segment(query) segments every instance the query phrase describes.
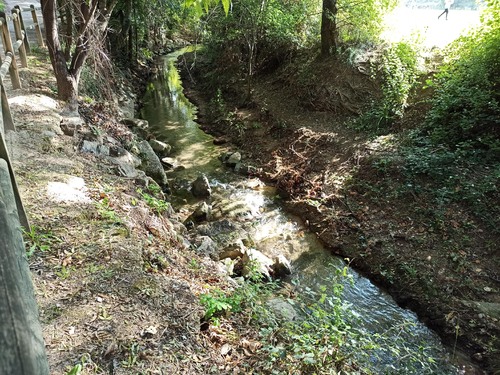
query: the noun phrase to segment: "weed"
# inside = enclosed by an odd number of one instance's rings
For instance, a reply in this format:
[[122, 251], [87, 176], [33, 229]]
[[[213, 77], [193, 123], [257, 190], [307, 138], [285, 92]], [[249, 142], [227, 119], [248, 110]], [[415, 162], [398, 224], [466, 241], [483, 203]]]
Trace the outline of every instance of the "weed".
[[54, 272], [59, 278], [63, 279], [63, 280], [68, 278], [70, 275], [73, 270], [74, 272], [74, 267], [62, 265], [59, 269]]
[[112, 207], [112, 205], [110, 202], [108, 197], [104, 197], [101, 201], [97, 202], [96, 205], [100, 218], [110, 223], [111, 224], [120, 224], [123, 222], [122, 221], [118, 216]]
[[415, 44], [408, 42], [399, 42], [384, 50], [380, 60], [377, 65], [373, 70], [373, 78], [379, 76], [382, 80], [382, 92], [383, 96], [382, 100], [372, 103], [369, 109], [357, 120], [351, 124], [352, 127], [364, 130], [369, 130], [379, 134], [386, 133], [395, 120], [402, 117], [407, 106], [410, 93], [417, 81], [418, 73], [417, 66], [418, 48]]
[[50, 231], [46, 231], [42, 228], [35, 225], [32, 225], [29, 231], [23, 228], [22, 231], [25, 239], [26, 251], [26, 255], [28, 259], [32, 256], [38, 251], [43, 253], [49, 251], [51, 246], [56, 242], [61, 242], [62, 240], [56, 236]]
[[139, 350], [140, 348], [138, 343], [132, 343], [128, 349], [128, 352], [126, 360], [122, 361], [121, 364], [124, 368], [130, 368], [134, 366], [135, 366], [139, 359]]
[[203, 268], [202, 267], [198, 262], [196, 259], [191, 259], [188, 265], [189, 268], [194, 271], [199, 271]]
[[200, 297], [200, 302], [205, 308], [205, 313], [204, 318], [208, 321], [215, 317], [228, 314], [229, 312], [233, 312], [238, 311], [241, 301], [239, 298], [226, 295], [222, 290], [218, 289], [213, 289], [210, 294], [202, 294]]
[[[170, 203], [165, 201], [161, 199], [159, 199], [147, 193], [143, 192], [143, 190], [139, 188], [137, 192], [150, 208], [152, 208], [155, 213], [160, 216], [162, 214], [170, 209]], [[151, 191], [152, 186], [157, 186], [155, 185], [151, 185], [150, 190]]]
[[81, 374], [82, 370], [83, 370], [83, 366], [80, 364], [78, 364], [74, 366], [65, 374], [68, 375], [77, 375]]

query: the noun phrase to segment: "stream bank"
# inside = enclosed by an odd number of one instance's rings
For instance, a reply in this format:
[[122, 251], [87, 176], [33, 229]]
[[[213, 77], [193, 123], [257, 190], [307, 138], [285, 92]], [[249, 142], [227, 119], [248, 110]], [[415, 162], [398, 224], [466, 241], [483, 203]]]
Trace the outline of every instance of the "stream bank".
[[[186, 94], [199, 107], [198, 120], [205, 131], [231, 144], [256, 166], [263, 169], [262, 178], [275, 184], [286, 199], [288, 211], [298, 216], [332, 253], [351, 259], [353, 267], [389, 291], [399, 304], [415, 311], [424, 322], [437, 331], [448, 345], [459, 349], [488, 373], [498, 371], [499, 327], [498, 273], [499, 267], [494, 244], [499, 240], [493, 231], [463, 207], [454, 205], [438, 218], [429, 199], [408, 194], [396, 194], [401, 188], [402, 178], [393, 172], [388, 173], [377, 167], [388, 153], [393, 153], [397, 144], [394, 135], [375, 138], [345, 127], [346, 111], [329, 112], [323, 101], [319, 111], [309, 104], [315, 102], [315, 93], [330, 92], [338, 85], [339, 76], [331, 78], [325, 71], [337, 69], [337, 61], [316, 61], [311, 64], [308, 88], [312, 93], [308, 100], [298, 74], [293, 74], [304, 61], [300, 58], [270, 73], [257, 76], [253, 83], [252, 102], [245, 99], [246, 91], [240, 80], [226, 75], [222, 66], [212, 66], [197, 52], [195, 68], [186, 73], [192, 62], [181, 60]], [[421, 103], [416, 99], [407, 112], [414, 116], [405, 120], [409, 123], [423, 117]], [[223, 103], [227, 115], [217, 118], [214, 114], [214, 104]], [[207, 76], [221, 78], [214, 81]], [[340, 108], [333, 103], [329, 108]], [[368, 80], [363, 87], [370, 87]]]
[[[333, 291], [337, 289], [337, 274], [345, 265], [342, 259], [333, 257], [325, 252], [313, 235], [305, 235], [305, 229], [281, 213], [272, 189], [264, 187], [258, 180], [247, 177], [260, 172], [237, 153], [231, 150], [218, 159], [218, 155], [226, 149], [213, 144], [221, 144], [221, 139], [214, 139], [202, 132], [194, 121], [195, 108], [184, 96], [182, 87], [174, 65], [178, 56], [183, 54], [179, 51], [158, 59], [156, 74], [148, 88], [141, 113], [148, 122], [149, 128], [154, 137], [169, 144], [169, 179], [172, 189], [172, 201], [177, 212], [186, 212], [184, 223], [188, 223], [195, 247], [215, 260], [220, 260], [238, 275], [245, 272], [249, 258], [259, 259], [258, 266], [266, 276], [277, 275], [276, 265], [271, 259], [279, 259], [285, 255], [292, 265], [292, 283], [300, 281], [301, 287], [290, 288], [299, 301], [304, 290], [320, 292], [322, 288], [325, 298], [337, 298]], [[437, 358], [441, 356], [438, 343], [410, 313], [400, 309], [382, 292], [376, 288], [367, 280], [354, 273], [350, 276], [355, 283], [343, 285], [344, 293], [340, 299], [358, 317], [356, 323], [346, 316], [341, 320], [360, 327], [361, 337], [384, 337], [386, 341], [380, 344], [385, 358], [382, 362], [374, 361], [369, 368], [376, 372], [401, 371], [405, 368], [406, 373], [455, 373], [439, 359], [435, 369], [413, 367], [419, 360], [413, 356], [423, 347], [427, 356]], [[290, 315], [295, 315], [293, 306], [283, 307], [289, 303], [284, 300], [279, 305]], [[379, 358], [380, 354], [375, 350], [372, 358]], [[360, 333], [350, 332], [346, 336], [353, 337]], [[323, 313], [332, 314], [328, 308], [324, 307]], [[397, 332], [396, 337], [390, 334], [395, 328]], [[415, 327], [406, 332], [406, 325]], [[200, 234], [204, 236], [202, 241], [197, 240]], [[418, 341], [418, 348], [411, 346]], [[392, 357], [391, 352], [400, 354]]]
[[35, 286], [51, 373], [56, 374], [78, 373], [99, 374], [161, 373], [220, 374], [249, 373], [265, 360], [259, 346], [259, 332], [248, 324], [249, 315], [232, 313], [223, 326], [211, 326], [209, 331], [200, 332], [200, 321], [204, 313], [198, 298], [209, 289], [218, 288], [228, 293], [235, 289], [212, 260], [186, 246], [187, 231], [163, 202], [164, 196], [149, 179], [142, 177], [125, 177], [111, 157], [81, 150], [84, 139], [116, 150], [116, 146], [129, 144], [132, 133], [118, 121], [124, 116], [116, 113], [108, 103], [80, 103], [83, 121], [73, 128], [74, 134], [68, 135], [63, 128], [70, 123], [59, 114], [63, 105], [54, 99], [54, 81], [47, 55], [36, 55], [36, 68], [21, 70], [24, 90], [9, 91], [8, 95], [18, 131], [9, 135], [9, 145], [23, 200], [32, 224], [32, 231], [25, 234], [29, 262]]

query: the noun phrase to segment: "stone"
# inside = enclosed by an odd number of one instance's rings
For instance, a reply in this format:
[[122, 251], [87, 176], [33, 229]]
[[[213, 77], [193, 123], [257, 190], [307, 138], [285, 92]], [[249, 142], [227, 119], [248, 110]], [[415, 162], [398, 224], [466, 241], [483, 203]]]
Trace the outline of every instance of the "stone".
[[97, 154], [98, 153], [97, 149], [99, 145], [99, 143], [97, 142], [84, 140], [82, 144], [81, 151], [84, 152]]
[[118, 164], [116, 168], [116, 174], [123, 177], [130, 178], [135, 178], [139, 175], [137, 170], [131, 165], [123, 163], [124, 164]]
[[147, 138], [149, 135], [149, 125], [148, 121], [140, 119], [132, 118], [125, 118], [121, 120], [121, 123], [127, 126], [134, 132], [143, 138]]
[[261, 252], [255, 249], [250, 248], [246, 249], [242, 258], [243, 268], [242, 276], [248, 276], [255, 272], [259, 273], [269, 280], [271, 280], [273, 261], [268, 257]]
[[213, 238], [221, 235], [222, 234], [228, 234], [233, 233], [239, 229], [236, 224], [226, 219], [218, 221], [201, 225], [197, 227], [197, 232], [201, 235], [207, 235]]
[[133, 97], [123, 96], [119, 98], [118, 97], [117, 101], [119, 112], [122, 116], [122, 117], [131, 118], [135, 115], [135, 101]]
[[228, 142], [227, 138], [223, 137], [217, 137], [219, 138], [214, 138], [213, 143], [215, 145], [222, 145], [227, 143]]
[[234, 260], [230, 258], [227, 258], [219, 262], [220, 266], [221, 264], [221, 269], [224, 275], [231, 276], [235, 273], [234, 272], [237, 261]]
[[211, 194], [211, 188], [208, 179], [206, 175], [202, 174], [192, 183], [191, 188], [192, 195], [199, 198], [205, 198], [210, 196]]
[[244, 176], [250, 176], [255, 175], [259, 172], [258, 168], [248, 165], [243, 164], [241, 163], [237, 163], [234, 168], [234, 171]]
[[129, 127], [135, 128], [133, 127], [144, 129], [149, 129], [149, 124], [147, 120], [145, 120], [134, 118], [123, 118], [121, 121], [121, 123]]
[[98, 155], [110, 156], [110, 150], [108, 146], [100, 144], [100, 143], [94, 141], [90, 141], [84, 140], [82, 144], [81, 151], [83, 152], [92, 153]]
[[276, 313], [276, 315], [280, 317], [286, 321], [293, 321], [298, 319], [299, 315], [291, 303], [279, 298], [273, 298], [266, 302], [267, 306]]
[[169, 144], [156, 140], [150, 140], [149, 142], [154, 151], [162, 157], [168, 156], [171, 152], [172, 148]]
[[179, 166], [176, 159], [171, 157], [163, 157], [161, 160], [162, 165], [166, 168], [168, 169], [172, 169], [176, 170]]
[[155, 153], [151, 146], [147, 141], [144, 140], [137, 144], [137, 147], [139, 151], [139, 155], [141, 162], [140, 169], [144, 171], [147, 175], [154, 179], [160, 186], [168, 186], [168, 183], [166, 175], [161, 163], [158, 157]]
[[242, 158], [241, 154], [238, 152], [234, 152], [228, 157], [225, 163], [229, 166], [233, 167], [240, 163]]
[[202, 242], [197, 246], [196, 250], [197, 252], [205, 255], [210, 257], [211, 259], [216, 258], [218, 247], [217, 245], [210, 237], [206, 236], [202, 236], [199, 238]]
[[292, 272], [292, 268], [290, 262], [281, 254], [274, 258], [274, 262], [272, 266], [271, 266], [273, 273], [273, 277], [276, 278], [282, 278], [287, 276], [291, 274]]
[[218, 254], [218, 258], [219, 260], [230, 259], [234, 260], [238, 258], [242, 258], [247, 250], [242, 241], [240, 240], [239, 240], [231, 244], [220, 250]]
[[192, 221], [196, 223], [201, 223], [199, 222], [207, 221], [209, 218], [211, 210], [211, 206], [210, 206], [205, 202], [201, 202], [195, 209], [193, 213], [186, 219], [186, 222]]
[[72, 117], [63, 117], [60, 123], [60, 127], [63, 133], [64, 134], [68, 136], [73, 136], [78, 129], [80, 129], [85, 123], [83, 119], [79, 116], [74, 116]]

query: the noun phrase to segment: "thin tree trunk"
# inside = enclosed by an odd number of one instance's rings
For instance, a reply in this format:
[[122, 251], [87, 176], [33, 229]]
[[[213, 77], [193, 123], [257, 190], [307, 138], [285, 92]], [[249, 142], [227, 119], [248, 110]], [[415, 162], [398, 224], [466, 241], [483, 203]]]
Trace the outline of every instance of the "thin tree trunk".
[[337, 0], [323, 0], [322, 18], [321, 29], [321, 56], [327, 56], [336, 55], [338, 47], [338, 31], [336, 23], [336, 19], [338, 11], [337, 4]]
[[67, 62], [64, 52], [61, 47], [57, 26], [56, 9], [56, 4], [55, 0], [41, 0], [42, 12], [46, 33], [47, 45], [50, 57], [57, 83], [58, 91], [58, 98], [72, 104], [76, 103], [78, 94], [77, 85], [77, 79], [68, 71]]
[[73, 25], [67, 25], [72, 30], [76, 29], [76, 37], [71, 39], [75, 44], [75, 49], [69, 65], [68, 64], [69, 60], [62, 49], [58, 30], [56, 10], [56, 0], [41, 0], [42, 11], [46, 32], [47, 45], [58, 88], [58, 98], [67, 102], [71, 110], [77, 110], [78, 88], [81, 72], [89, 54], [89, 50], [95, 47], [94, 43], [96, 39], [104, 37], [109, 20], [109, 16], [116, 4], [117, 0], [111, 0], [108, 4], [105, 0], [93, 1], [84, 1], [73, 3], [81, 8], [72, 19]]

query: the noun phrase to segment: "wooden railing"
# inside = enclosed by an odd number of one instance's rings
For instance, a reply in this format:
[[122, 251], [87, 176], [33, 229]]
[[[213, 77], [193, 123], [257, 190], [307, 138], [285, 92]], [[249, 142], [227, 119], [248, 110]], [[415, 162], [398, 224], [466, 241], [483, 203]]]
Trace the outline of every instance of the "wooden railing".
[[[29, 223], [19, 193], [5, 140], [6, 131], [15, 131], [15, 127], [8, 103], [4, 82], [8, 72], [14, 89], [22, 88], [17, 65], [16, 52], [18, 53], [22, 67], [28, 66], [26, 53], [30, 51], [20, 9], [14, 9], [10, 18], [4, 13], [0, 13], [0, 24], [4, 58], [0, 63], [0, 109], [1, 113], [0, 118], [0, 374], [17, 375], [49, 375], [49, 369], [41, 329], [38, 317], [38, 311], [21, 231], [21, 224], [29, 231]], [[13, 44], [8, 24], [11, 20], [14, 26], [15, 40]]]
[[[18, 5], [12, 10], [12, 15], [8, 16], [4, 12], [0, 12], [0, 18], [1, 38], [4, 54], [4, 62], [0, 57], [0, 91], [1, 103], [0, 107], [1, 111], [0, 122], [0, 158], [6, 161], [9, 169], [11, 182], [13, 186], [14, 195], [20, 222], [25, 228], [29, 229], [29, 222], [20, 197], [5, 141], [5, 132], [9, 130], [15, 131], [15, 127], [9, 105], [4, 83], [8, 71], [11, 81], [12, 89], [21, 89], [21, 81], [19, 75], [16, 53], [17, 51], [21, 66], [25, 69], [28, 65], [27, 55], [31, 50], [28, 39], [22, 14], [26, 11], [30, 11], [33, 21], [33, 26], [38, 43], [40, 47], [44, 46], [41, 30], [36, 12], [38, 10], [32, 5], [31, 7], [22, 9]], [[9, 21], [13, 23], [15, 42], [12, 41], [12, 34], [9, 28]]]

